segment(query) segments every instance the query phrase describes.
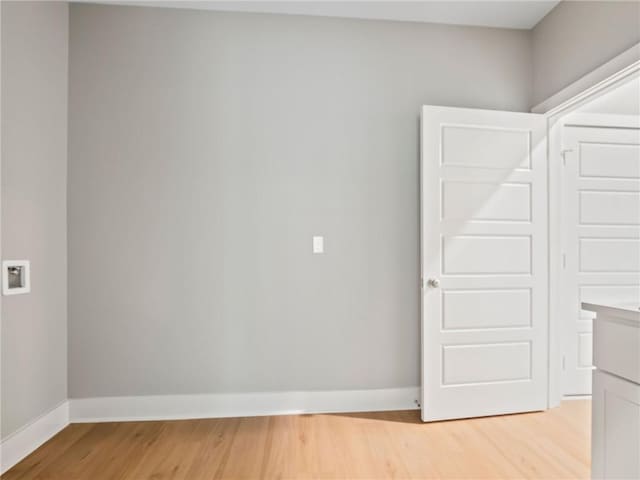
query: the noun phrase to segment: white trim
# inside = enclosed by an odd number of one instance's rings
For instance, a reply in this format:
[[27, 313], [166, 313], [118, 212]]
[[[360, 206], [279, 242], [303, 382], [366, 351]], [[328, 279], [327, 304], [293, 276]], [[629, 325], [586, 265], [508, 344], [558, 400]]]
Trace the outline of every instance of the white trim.
[[64, 401], [53, 409], [37, 418], [17, 431], [11, 434], [0, 442], [0, 474], [3, 474], [63, 429], [69, 424], [69, 405], [68, 401]]
[[561, 301], [559, 288], [561, 283], [562, 265], [562, 225], [563, 213], [561, 184], [562, 180], [561, 137], [560, 128], [555, 126], [554, 119], [547, 117], [548, 175], [547, 183], [548, 209], [548, 233], [549, 237], [548, 260], [548, 269], [549, 275], [548, 284], [549, 314], [548, 337], [549, 372], [548, 403], [549, 408], [558, 406], [562, 399], [562, 361], [563, 357], [562, 346], [562, 331], [560, 323], [561, 315]]
[[321, 413], [378, 411], [418, 409], [419, 387], [407, 388], [366, 390], [332, 391], [280, 392], [179, 395], [112, 397], [69, 399], [71, 423], [158, 420], [237, 417]]
[[592, 395], [565, 395], [562, 397], [562, 401], [567, 401], [586, 400], [590, 400], [592, 399]]
[[638, 71], [640, 67], [640, 43], [637, 43], [611, 60], [574, 82], [550, 97], [532, 108], [532, 113], [543, 113], [550, 115], [557, 113], [603, 89], [608, 85], [616, 82], [621, 79]]
[[567, 114], [563, 119], [563, 123], [565, 127], [590, 127], [628, 129], [640, 129], [640, 116], [636, 115], [602, 114], [576, 112]]

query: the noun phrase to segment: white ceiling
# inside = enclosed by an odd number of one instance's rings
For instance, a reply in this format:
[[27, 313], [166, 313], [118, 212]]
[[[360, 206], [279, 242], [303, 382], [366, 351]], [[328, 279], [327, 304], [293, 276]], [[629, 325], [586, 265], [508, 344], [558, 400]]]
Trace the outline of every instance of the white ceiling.
[[484, 26], [523, 29], [529, 29], [536, 25], [559, 1], [551, 0], [514, 0], [492, 1], [479, 0], [473, 1], [452, 0], [444, 1], [325, 1], [311, 0], [285, 1], [246, 1], [242, 0], [224, 1], [170, 1], [158, 0], [154, 1], [84, 0], [76, 0], [80, 2], [117, 4], [210, 10], [307, 15], [437, 23], [448, 24]]
[[640, 115], [640, 78], [635, 79], [600, 97], [586, 104], [579, 109], [580, 112], [589, 113], [631, 115]]

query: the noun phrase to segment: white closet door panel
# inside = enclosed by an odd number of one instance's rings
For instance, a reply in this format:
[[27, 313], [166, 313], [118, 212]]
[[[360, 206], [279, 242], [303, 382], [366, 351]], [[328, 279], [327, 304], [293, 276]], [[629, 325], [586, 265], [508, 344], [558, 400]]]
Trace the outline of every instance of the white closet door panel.
[[640, 192], [628, 191], [623, 192], [619, 191], [586, 191], [582, 190], [579, 195], [579, 220], [581, 225], [640, 225]]
[[579, 238], [579, 267], [581, 273], [618, 272], [640, 272], [640, 240], [633, 238], [587, 238]]
[[[635, 144], [615, 143], [611, 143], [581, 142], [579, 147], [580, 151], [579, 170], [579, 176], [584, 177], [617, 178], [640, 178], [640, 166], [637, 159], [640, 158], [640, 146]], [[605, 162], [601, 161], [604, 157], [608, 160]]]

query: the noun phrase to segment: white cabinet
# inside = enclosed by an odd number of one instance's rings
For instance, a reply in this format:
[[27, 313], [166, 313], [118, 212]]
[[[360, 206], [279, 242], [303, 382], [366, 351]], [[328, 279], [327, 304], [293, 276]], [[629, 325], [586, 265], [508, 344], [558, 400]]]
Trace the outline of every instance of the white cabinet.
[[596, 312], [593, 347], [594, 359], [592, 415], [592, 479], [640, 479], [640, 311], [635, 307], [624, 308], [583, 303], [583, 309]]
[[640, 385], [628, 381], [602, 371], [597, 370], [593, 372], [592, 417], [592, 479], [632, 479], [636, 480], [640, 478]]

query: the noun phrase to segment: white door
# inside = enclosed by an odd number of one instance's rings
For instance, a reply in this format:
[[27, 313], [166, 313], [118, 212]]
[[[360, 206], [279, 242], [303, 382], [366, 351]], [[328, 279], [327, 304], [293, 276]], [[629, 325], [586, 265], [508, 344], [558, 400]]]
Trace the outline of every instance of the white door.
[[547, 329], [547, 197], [546, 122], [543, 116], [535, 114], [425, 106], [422, 112], [422, 161], [421, 176], [422, 238], [422, 417], [423, 421], [492, 415], [545, 409], [547, 405]]
[[563, 213], [565, 229], [563, 242], [564, 264], [563, 276], [564, 322], [563, 393], [567, 395], [592, 394], [592, 321], [594, 314], [580, 309], [580, 302], [640, 304], [640, 128], [612, 128], [572, 126], [563, 128], [563, 145], [565, 149], [562, 184], [564, 191]]

